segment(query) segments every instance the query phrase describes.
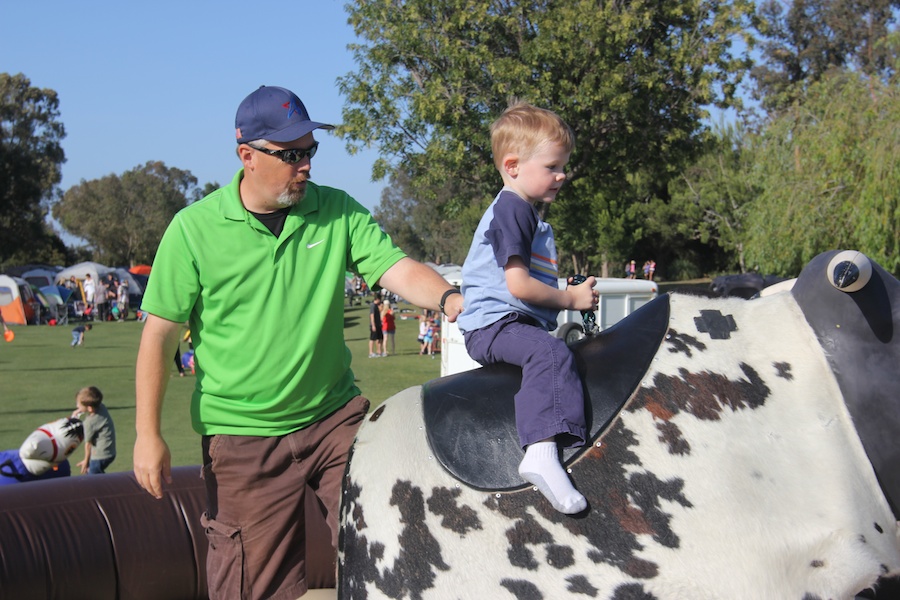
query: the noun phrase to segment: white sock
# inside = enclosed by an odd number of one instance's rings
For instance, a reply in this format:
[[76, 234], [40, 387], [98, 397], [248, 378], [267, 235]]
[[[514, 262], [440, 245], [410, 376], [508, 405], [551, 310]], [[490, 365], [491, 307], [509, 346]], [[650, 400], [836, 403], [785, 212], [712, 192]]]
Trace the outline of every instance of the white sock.
[[536, 442], [528, 446], [524, 458], [520, 464], [518, 471], [523, 478], [537, 487], [553, 506], [557, 510], [565, 514], [573, 514], [583, 511], [587, 506], [586, 499], [573, 486], [565, 470], [559, 460], [556, 443], [552, 441]]

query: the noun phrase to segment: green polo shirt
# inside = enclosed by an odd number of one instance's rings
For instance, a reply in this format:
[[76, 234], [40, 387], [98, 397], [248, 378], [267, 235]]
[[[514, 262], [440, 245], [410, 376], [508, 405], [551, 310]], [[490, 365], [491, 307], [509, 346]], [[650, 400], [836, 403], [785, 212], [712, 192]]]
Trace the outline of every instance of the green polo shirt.
[[174, 322], [189, 321], [195, 351], [196, 385], [191, 404], [192, 427], [202, 435], [226, 434], [256, 436], [281, 436], [320, 420], [360, 393], [350, 368], [351, 354], [343, 339], [345, 272], [355, 270], [371, 285], [404, 256], [363, 207], [343, 191], [308, 183], [305, 198], [291, 210], [278, 239], [242, 206], [239, 195], [240, 170], [230, 184], [180, 211], [169, 225], [158, 249], [141, 307], [149, 313]]

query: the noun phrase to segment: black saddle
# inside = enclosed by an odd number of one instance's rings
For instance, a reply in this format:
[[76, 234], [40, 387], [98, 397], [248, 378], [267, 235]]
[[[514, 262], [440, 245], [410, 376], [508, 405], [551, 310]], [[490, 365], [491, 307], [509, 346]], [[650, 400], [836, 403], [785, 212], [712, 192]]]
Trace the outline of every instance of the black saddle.
[[[515, 420], [514, 396], [521, 386], [521, 368], [506, 364], [496, 364], [430, 381], [423, 386], [423, 412], [427, 439], [435, 457], [452, 476], [471, 487], [482, 490], [508, 491], [529, 486], [517, 473], [524, 453], [519, 443]], [[589, 433], [588, 445], [605, 429], [640, 384], [668, 329], [669, 315], [669, 295], [662, 295], [605, 331], [576, 343], [571, 347], [585, 387], [587, 424]], [[568, 464], [585, 450], [587, 446], [564, 450], [563, 459]]]

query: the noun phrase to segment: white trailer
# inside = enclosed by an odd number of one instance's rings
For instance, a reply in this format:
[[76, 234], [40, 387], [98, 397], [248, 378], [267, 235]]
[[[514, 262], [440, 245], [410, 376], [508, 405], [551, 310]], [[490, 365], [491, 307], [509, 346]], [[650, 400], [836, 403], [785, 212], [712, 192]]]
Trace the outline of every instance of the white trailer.
[[[639, 279], [597, 278], [595, 288], [599, 293], [599, 303], [595, 316], [597, 325], [601, 331], [606, 329], [658, 296], [658, 287], [657, 282]], [[481, 367], [467, 354], [463, 337], [456, 324], [441, 320], [441, 377]], [[584, 337], [582, 314], [578, 311], [561, 311], [558, 317], [558, 328], [550, 333], [563, 339], [570, 344]], [[559, 282], [561, 290], [567, 283], [563, 277]], [[447, 280], [454, 285], [460, 285], [461, 281]]]
[[[653, 281], [639, 279], [597, 278], [594, 288], [599, 292], [598, 308], [595, 312], [596, 324], [601, 332], [606, 329], [658, 296], [658, 284]], [[561, 311], [558, 317], [558, 328], [551, 333], [557, 337], [563, 338], [567, 343], [572, 343], [584, 337], [583, 320], [580, 311]], [[560, 279], [559, 283], [561, 290], [566, 284], [566, 279]]]

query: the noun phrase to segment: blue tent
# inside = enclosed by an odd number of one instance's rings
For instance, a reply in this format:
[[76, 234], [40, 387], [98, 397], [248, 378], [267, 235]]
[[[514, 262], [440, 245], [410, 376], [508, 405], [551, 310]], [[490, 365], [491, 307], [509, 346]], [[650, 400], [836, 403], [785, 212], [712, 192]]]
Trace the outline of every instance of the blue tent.
[[51, 285], [40, 288], [41, 301], [47, 313], [47, 322], [51, 319], [55, 320], [57, 324], [63, 324], [67, 323], [68, 312], [67, 303], [73, 292], [73, 291], [63, 286]]

